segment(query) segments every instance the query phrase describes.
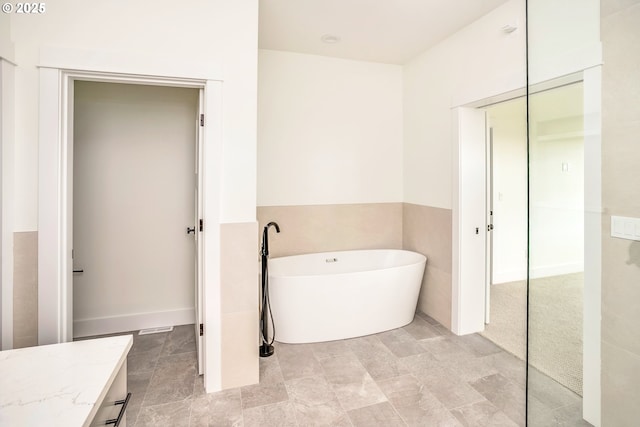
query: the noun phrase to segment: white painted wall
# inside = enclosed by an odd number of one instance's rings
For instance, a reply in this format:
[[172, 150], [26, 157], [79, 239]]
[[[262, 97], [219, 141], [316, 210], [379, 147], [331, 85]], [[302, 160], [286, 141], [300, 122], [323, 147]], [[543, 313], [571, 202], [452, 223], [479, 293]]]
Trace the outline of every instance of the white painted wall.
[[[81, 336], [118, 332], [184, 323], [194, 323], [194, 252], [193, 235], [186, 235], [185, 228], [194, 225], [195, 156], [196, 130], [198, 119], [198, 89], [84, 82], [76, 82], [74, 111], [74, 268], [84, 268], [84, 273], [74, 274], [74, 336]], [[118, 323], [116, 318], [128, 318]]]
[[13, 44], [11, 38], [11, 19], [9, 14], [2, 13], [0, 16], [0, 57], [12, 61], [14, 58], [14, 49]]
[[10, 15], [2, 13], [0, 17], [0, 168], [0, 232], [1, 258], [0, 275], [1, 279], [0, 300], [0, 349], [4, 350], [13, 348], [13, 223], [14, 211], [13, 207], [14, 167], [14, 82], [15, 68], [13, 63], [14, 57], [14, 49], [10, 34], [11, 25]]
[[13, 349], [13, 239], [14, 235], [13, 230], [14, 153], [14, 79], [15, 69], [14, 65], [0, 55], [0, 195], [1, 199], [0, 206], [0, 257], [1, 261], [0, 272], [2, 286], [0, 292], [0, 331], [1, 335], [0, 342], [0, 349]]
[[[530, 174], [531, 186], [530, 190], [531, 234], [529, 267], [531, 277], [542, 277], [582, 271], [584, 254], [584, 190], [583, 91], [581, 82], [571, 85], [533, 94], [530, 98]], [[494, 181], [493, 282], [494, 284], [526, 279], [527, 275], [527, 163], [525, 102], [524, 97], [487, 107], [494, 134]], [[562, 171], [562, 164], [567, 164], [568, 170]]]
[[585, 211], [584, 154], [583, 83], [572, 85], [534, 94], [530, 98], [530, 226], [531, 230], [530, 253], [530, 273], [532, 277], [541, 277], [583, 271], [584, 265], [584, 241], [585, 237], [584, 220]]
[[15, 44], [16, 72], [16, 151], [15, 155], [16, 185], [16, 231], [29, 231], [37, 229], [37, 160], [38, 132], [33, 119], [38, 116], [38, 74], [36, 66], [40, 63], [40, 50], [49, 47], [86, 50], [89, 57], [112, 53], [131, 56], [131, 63], [151, 64], [148, 68], [161, 75], [174, 76], [176, 69], [191, 67], [192, 74], [206, 75], [224, 80], [224, 106], [223, 117], [224, 137], [221, 218], [224, 222], [255, 221], [255, 162], [257, 71], [257, 40], [258, 0], [231, 1], [227, 0], [197, 0], [178, 6], [167, 0], [160, 0], [153, 3], [139, 2], [133, 3], [123, 0], [98, 3], [91, 3], [79, 0], [59, 0], [47, 7], [47, 12], [41, 16], [11, 14], [11, 37]]
[[394, 202], [402, 202], [402, 141], [402, 70], [400, 66], [277, 51], [261, 50], [259, 54], [258, 179], [258, 206]]
[[[190, 16], [191, 22], [186, 21], [184, 26], [191, 28], [196, 19], [202, 19], [204, 28], [214, 33], [198, 39], [195, 48], [198, 52], [189, 55], [202, 55], [202, 49], [211, 44], [221, 51], [213, 56], [222, 58], [224, 83], [223, 88], [223, 141], [221, 183], [221, 222], [256, 222], [257, 174], [256, 168], [257, 156], [258, 51], [258, 0], [215, 0], [213, 13], [200, 14], [197, 6], [193, 10], [194, 16]], [[169, 10], [175, 8], [175, 4], [167, 0]], [[209, 5], [210, 1], [204, 1], [204, 5]]]
[[[498, 94], [520, 87], [525, 87], [524, 1], [513, 0], [496, 9], [409, 62], [404, 67], [404, 202], [451, 209], [451, 179], [452, 168], [451, 161], [452, 127], [450, 110], [452, 106]], [[519, 29], [510, 34], [504, 34], [501, 30], [502, 25], [520, 23]]]
[[[404, 202], [451, 209], [451, 108], [523, 88], [525, 84], [524, 1], [512, 0], [491, 12], [404, 65]], [[560, 2], [549, 0], [531, 0], [529, 4], [529, 31], [532, 38], [529, 46], [532, 50], [530, 84], [572, 73], [598, 62], [599, 34], [599, 0], [572, 0]], [[510, 34], [503, 33], [501, 29], [504, 25], [518, 23], [518, 30]]]
[[583, 69], [592, 66], [592, 60], [593, 46], [600, 45], [600, 0], [565, 0], [561, 1], [547, 0], [528, 0], [529, 45], [529, 62], [530, 82], [535, 83], [575, 72], [577, 65]]
[[[220, 222], [255, 222], [256, 180], [257, 68], [258, 0], [196, 0], [179, 6], [167, 0], [133, 3], [123, 0], [92, 4], [79, 0], [58, 0], [40, 16], [21, 16], [12, 14], [10, 18], [11, 37], [15, 46], [16, 72], [15, 98], [16, 192], [15, 214], [17, 231], [31, 231], [37, 229], [38, 213], [38, 150], [41, 95], [50, 101], [58, 93], [49, 91], [57, 86], [50, 80], [56, 69], [38, 70], [39, 64], [58, 68], [73, 68], [79, 64], [85, 66], [77, 69], [207, 80], [206, 110], [222, 120], [207, 118], [209, 125], [204, 137], [213, 142], [205, 153], [207, 164], [224, 165], [207, 176], [206, 200], [217, 202], [207, 204], [206, 245], [207, 281], [204, 285], [207, 308], [205, 319], [207, 325], [205, 386], [210, 392], [221, 388], [221, 341], [220, 272], [219, 251], [215, 249], [220, 243]], [[39, 91], [40, 76], [48, 83], [44, 91]], [[42, 126], [52, 125], [48, 116]], [[49, 285], [60, 278], [49, 277]], [[40, 317], [41, 322], [56, 321]], [[48, 239], [55, 242], [55, 236], [47, 235]], [[246, 269], [256, 269], [252, 263]]]
[[[531, 197], [530, 226], [532, 230], [530, 246], [530, 268], [532, 277], [541, 277], [583, 271], [584, 264], [584, 138], [574, 138], [569, 140], [541, 141], [534, 140], [531, 149], [532, 166], [530, 170], [531, 180]], [[562, 171], [563, 163], [569, 166], [569, 171]]]

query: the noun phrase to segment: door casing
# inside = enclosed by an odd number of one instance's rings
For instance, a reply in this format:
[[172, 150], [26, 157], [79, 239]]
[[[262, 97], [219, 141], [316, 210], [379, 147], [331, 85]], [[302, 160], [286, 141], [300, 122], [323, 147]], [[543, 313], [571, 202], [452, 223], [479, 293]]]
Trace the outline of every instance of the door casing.
[[[585, 207], [584, 297], [583, 316], [583, 418], [595, 426], [599, 426], [601, 417], [601, 381], [600, 377], [601, 355], [601, 327], [600, 323], [601, 301], [601, 239], [602, 235], [601, 176], [601, 79], [602, 67], [597, 65], [578, 72], [530, 86], [528, 90], [530, 94], [581, 81], [584, 85], [585, 179]], [[452, 331], [459, 335], [479, 332], [484, 329], [485, 305], [487, 300], [479, 297], [478, 284], [486, 290], [486, 283], [461, 283], [459, 272], [465, 269], [465, 260], [461, 255], [466, 245], [458, 226], [469, 213], [465, 210], [472, 206], [459, 203], [462, 196], [460, 159], [466, 146], [460, 144], [459, 137], [461, 130], [467, 129], [469, 114], [458, 113], [485, 107], [500, 102], [527, 95], [527, 90], [523, 88], [453, 108], [453, 124], [456, 130], [453, 142], [453, 159], [452, 218], [453, 222], [452, 243]], [[481, 256], [490, 262], [485, 245]], [[484, 182], [484, 177], [476, 176]], [[469, 300], [470, 295], [477, 297]], [[484, 225], [486, 231], [487, 220]]]
[[40, 71], [39, 160], [38, 226], [39, 234], [38, 257], [38, 344], [69, 342], [73, 339], [72, 276], [73, 149], [73, 84], [74, 80], [196, 88], [201, 90], [202, 110], [206, 118], [206, 127], [202, 130], [200, 154], [202, 164], [200, 188], [202, 204], [202, 217], [206, 225], [200, 234], [202, 254], [202, 309], [203, 323], [207, 324], [206, 335], [202, 337], [202, 357], [206, 391], [221, 390], [221, 340], [220, 319], [221, 315], [219, 274], [220, 174], [219, 154], [221, 150], [222, 81], [199, 78], [174, 77], [134, 74], [125, 74], [103, 71], [41, 67]]

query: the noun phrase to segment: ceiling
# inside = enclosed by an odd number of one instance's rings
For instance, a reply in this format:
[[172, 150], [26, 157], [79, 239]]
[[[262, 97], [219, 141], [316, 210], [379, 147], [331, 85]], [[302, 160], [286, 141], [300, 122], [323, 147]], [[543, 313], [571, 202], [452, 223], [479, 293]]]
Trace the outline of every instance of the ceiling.
[[[359, 60], [397, 64], [402, 64], [499, 6], [508, 0], [259, 0], [259, 48], [264, 49], [281, 50]], [[321, 37], [326, 34], [339, 37], [339, 43], [328, 44], [321, 41]]]

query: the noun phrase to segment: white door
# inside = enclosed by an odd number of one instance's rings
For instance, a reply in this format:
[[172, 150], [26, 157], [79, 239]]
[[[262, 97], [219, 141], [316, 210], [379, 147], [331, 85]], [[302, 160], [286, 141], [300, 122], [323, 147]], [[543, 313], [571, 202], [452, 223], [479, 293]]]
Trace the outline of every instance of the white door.
[[493, 129], [489, 126], [487, 126], [486, 162], [487, 166], [486, 175], [487, 226], [486, 253], [486, 268], [485, 291], [485, 324], [490, 324], [490, 295], [492, 280], [492, 267], [493, 245], [492, 232], [494, 227], [493, 220]]
[[196, 347], [198, 363], [198, 372], [201, 376], [204, 371], [203, 367], [202, 346], [204, 324], [202, 307], [203, 293], [202, 270], [202, 234], [204, 225], [202, 221], [203, 216], [202, 211], [202, 175], [200, 171], [202, 167], [202, 156], [199, 154], [202, 152], [204, 117], [204, 90], [199, 90], [199, 112], [196, 125], [196, 133], [197, 137], [195, 153], [195, 181], [194, 197], [195, 207], [194, 211], [195, 215], [194, 219], [195, 269], [195, 335]]
[[453, 245], [454, 258], [453, 269], [453, 304], [452, 327], [455, 333], [460, 335], [482, 331], [485, 323], [486, 239], [487, 231], [486, 176], [486, 112], [480, 109], [460, 107], [454, 110], [454, 119], [457, 144], [454, 147], [454, 178], [458, 178], [454, 184]]

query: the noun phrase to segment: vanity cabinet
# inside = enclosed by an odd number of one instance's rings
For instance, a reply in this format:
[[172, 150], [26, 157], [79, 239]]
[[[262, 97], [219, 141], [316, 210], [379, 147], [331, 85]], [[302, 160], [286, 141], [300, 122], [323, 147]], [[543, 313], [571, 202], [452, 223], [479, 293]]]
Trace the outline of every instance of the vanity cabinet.
[[126, 409], [131, 395], [127, 389], [127, 366], [125, 360], [123, 364], [106, 394], [90, 426], [103, 426], [126, 427]]
[[132, 335], [127, 335], [34, 347], [0, 352], [0, 426], [40, 427], [45, 426], [75, 427], [114, 426], [120, 417], [118, 427], [126, 427], [127, 377], [127, 355], [133, 343]]

